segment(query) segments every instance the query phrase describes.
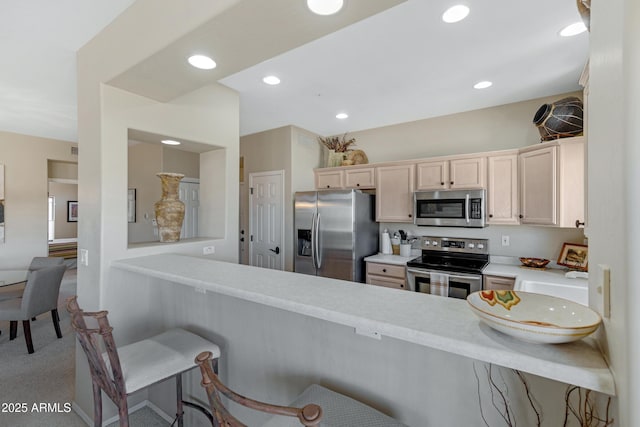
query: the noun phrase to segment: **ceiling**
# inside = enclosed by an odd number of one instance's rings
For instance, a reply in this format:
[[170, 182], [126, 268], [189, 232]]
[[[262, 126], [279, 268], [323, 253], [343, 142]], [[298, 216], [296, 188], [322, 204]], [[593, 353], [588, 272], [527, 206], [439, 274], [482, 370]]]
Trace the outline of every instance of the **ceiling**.
[[[533, 2], [506, 0], [409, 0], [382, 12], [291, 50], [284, 41], [255, 65], [239, 62], [230, 68], [220, 63], [215, 79], [239, 92], [241, 136], [286, 125], [295, 125], [322, 135], [332, 135], [580, 90], [578, 79], [588, 57], [588, 33], [569, 38], [560, 37], [558, 33], [562, 28], [580, 19], [574, 0], [540, 0]], [[0, 60], [0, 130], [72, 141], [76, 141], [77, 115], [75, 78], [75, 52], [134, 0], [66, 0], [62, 1], [34, 0], [23, 2], [0, 0], [0, 45], [5, 53]], [[467, 19], [455, 24], [445, 24], [440, 18], [446, 8], [457, 3], [467, 4], [472, 9]], [[347, 0], [345, 9], [334, 17], [312, 17], [321, 24], [340, 26], [332, 22], [352, 13], [348, 6], [362, 0]], [[261, 79], [268, 74], [276, 74], [283, 82], [277, 86], [266, 86]], [[494, 84], [487, 90], [472, 89], [473, 83], [490, 79]], [[207, 83], [201, 76], [192, 73], [195, 85]], [[334, 117], [339, 112], [349, 113], [349, 119], [339, 120]], [[134, 81], [121, 75], [120, 80], [128, 84]], [[148, 76], [148, 68], [140, 71]]]

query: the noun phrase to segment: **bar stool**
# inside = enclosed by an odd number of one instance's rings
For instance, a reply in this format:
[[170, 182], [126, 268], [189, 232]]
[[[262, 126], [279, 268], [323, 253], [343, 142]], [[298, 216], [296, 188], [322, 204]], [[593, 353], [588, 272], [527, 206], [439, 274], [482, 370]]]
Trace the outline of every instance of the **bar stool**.
[[[94, 404], [94, 427], [102, 426], [102, 408], [101, 391], [105, 392], [118, 408], [120, 427], [129, 427], [127, 396], [137, 391], [172, 377], [176, 379], [176, 399], [177, 409], [176, 418], [179, 427], [183, 426], [183, 406], [187, 406], [200, 410], [213, 422], [211, 414], [202, 406], [182, 400], [182, 373], [195, 368], [192, 355], [204, 351], [210, 352], [215, 360], [214, 367], [217, 371], [217, 361], [220, 355], [219, 347], [197, 335], [180, 328], [171, 329], [158, 335], [117, 348], [112, 335], [112, 327], [108, 324], [107, 311], [89, 312], [82, 311], [77, 302], [77, 295], [66, 299], [67, 309], [71, 316], [71, 324], [76, 333], [78, 340], [88, 359], [92, 380]], [[85, 319], [97, 324], [97, 328], [88, 328]], [[103, 354], [101, 350], [102, 344], [106, 350]]]
[[232, 427], [248, 427], [230, 414], [222, 402], [221, 395], [245, 407], [274, 415], [263, 427], [293, 427], [301, 425], [311, 427], [316, 426], [323, 427], [407, 427], [407, 426], [363, 403], [339, 393], [316, 384], [311, 385], [288, 406], [280, 406], [254, 400], [243, 396], [230, 389], [220, 381], [215, 371], [214, 354], [209, 352], [202, 352], [196, 357], [195, 362], [200, 368], [203, 380], [201, 384], [206, 390], [212, 413], [218, 425]]

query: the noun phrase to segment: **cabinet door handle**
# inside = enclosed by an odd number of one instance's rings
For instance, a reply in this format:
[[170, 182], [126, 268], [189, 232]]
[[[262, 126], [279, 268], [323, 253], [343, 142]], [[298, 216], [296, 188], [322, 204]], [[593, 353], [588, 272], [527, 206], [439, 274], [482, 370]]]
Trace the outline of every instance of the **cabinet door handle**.
[[325, 186], [328, 188], [330, 188], [330, 185]]
[[383, 268], [382, 272], [383, 270], [383, 273], [385, 273], [387, 272], [387, 270]]
[[412, 216], [412, 214], [408, 214], [408, 217], [411, 218]]
[[493, 214], [489, 214], [489, 218], [493, 218]]
[[451, 180], [450, 185], [454, 185], [454, 181], [452, 181]]
[[443, 182], [441, 182], [441, 185], [443, 186], [446, 184]]
[[522, 213], [521, 215], [520, 213], [519, 218], [522, 219], [523, 217]]
[[361, 184], [357, 183], [357, 187], [361, 186], [359, 185]]

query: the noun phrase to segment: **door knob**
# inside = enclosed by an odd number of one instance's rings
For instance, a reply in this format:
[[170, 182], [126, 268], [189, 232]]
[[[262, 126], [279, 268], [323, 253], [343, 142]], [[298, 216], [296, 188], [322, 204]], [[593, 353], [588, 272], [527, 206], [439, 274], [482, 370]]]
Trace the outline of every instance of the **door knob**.
[[580, 226], [584, 226], [585, 224], [584, 222], [580, 222], [579, 218], [578, 220], [575, 221], [575, 226], [576, 228], [580, 228]]
[[272, 249], [268, 249], [271, 251], [277, 254], [281, 253], [280, 252], [280, 250], [278, 246], [274, 249], [276, 250]]

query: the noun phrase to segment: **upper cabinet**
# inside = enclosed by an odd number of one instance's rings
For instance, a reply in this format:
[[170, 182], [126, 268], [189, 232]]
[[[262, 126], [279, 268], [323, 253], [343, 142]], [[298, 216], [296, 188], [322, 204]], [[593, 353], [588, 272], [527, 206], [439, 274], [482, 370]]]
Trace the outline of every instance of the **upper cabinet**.
[[416, 190], [464, 189], [485, 188], [486, 164], [486, 159], [483, 157], [465, 157], [455, 159], [420, 162], [416, 164]]
[[365, 168], [357, 168], [359, 169], [346, 168], [344, 171], [344, 184], [346, 188], [355, 188], [368, 189], [375, 188], [375, 167], [367, 167]]
[[413, 223], [413, 203], [414, 181], [414, 172], [415, 168], [414, 164], [396, 164], [398, 165], [380, 166], [376, 167], [376, 221], [381, 222]]
[[315, 185], [316, 189], [328, 189], [332, 188], [337, 189], [343, 188], [344, 184], [344, 172], [341, 170], [333, 168], [326, 170], [315, 170]]
[[519, 161], [520, 185], [520, 220], [522, 224], [550, 225], [561, 227], [575, 227], [579, 224], [584, 223], [584, 189], [585, 185], [584, 170], [584, 137], [574, 137], [543, 143], [520, 150]]
[[496, 225], [505, 224], [519, 224], [518, 181], [518, 153], [515, 149], [514, 151], [497, 155], [491, 155], [487, 158], [488, 170], [487, 195], [487, 206], [486, 210], [487, 218], [487, 223]]
[[348, 167], [315, 169], [315, 185], [316, 189], [341, 189], [345, 188], [368, 189], [375, 188], [375, 167]]

